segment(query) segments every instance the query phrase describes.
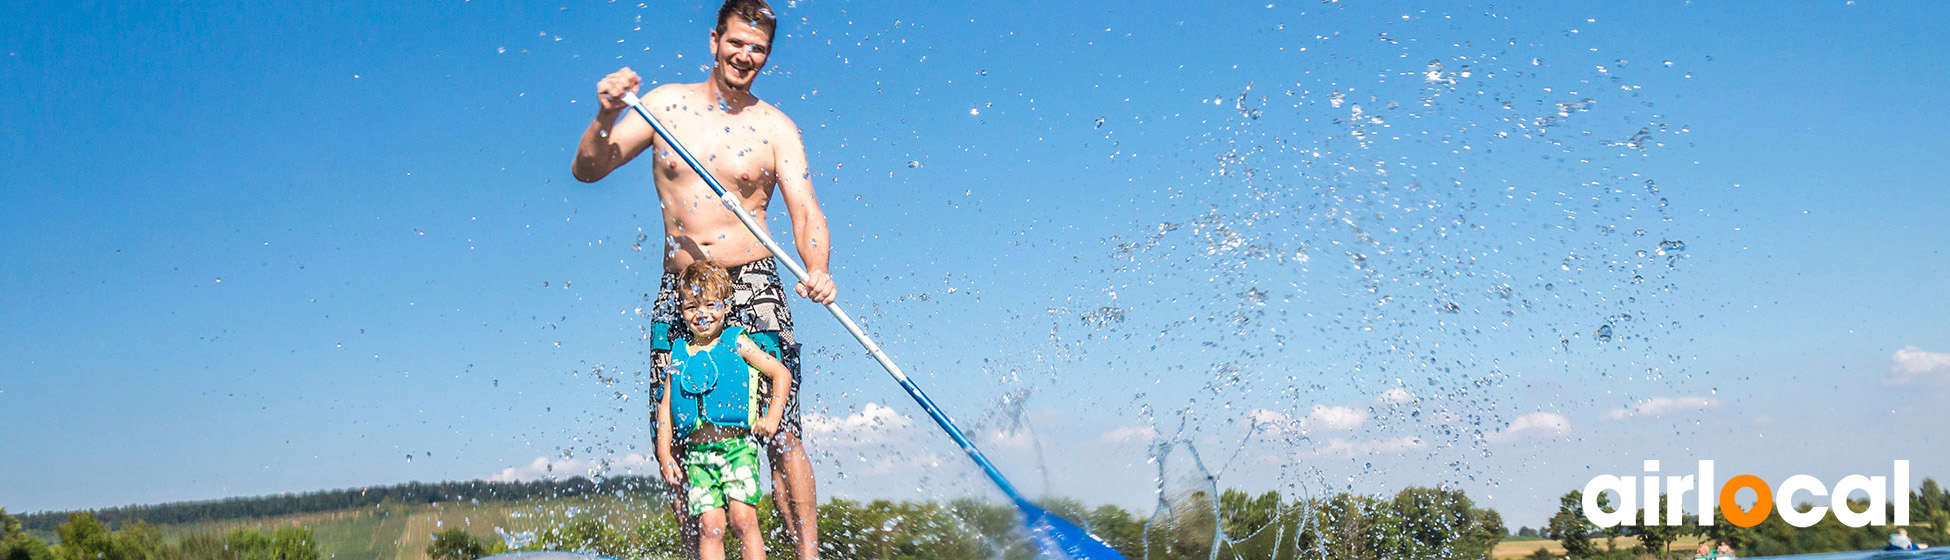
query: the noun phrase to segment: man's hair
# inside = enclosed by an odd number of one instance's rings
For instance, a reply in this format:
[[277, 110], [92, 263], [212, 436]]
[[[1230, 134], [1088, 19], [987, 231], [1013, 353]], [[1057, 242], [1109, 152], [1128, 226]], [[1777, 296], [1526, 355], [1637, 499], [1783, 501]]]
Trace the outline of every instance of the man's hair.
[[680, 295], [680, 301], [716, 302], [730, 299], [733, 293], [733, 287], [726, 270], [708, 261], [696, 261], [687, 267], [680, 273], [677, 285]]
[[715, 30], [721, 35], [727, 31], [730, 18], [736, 16], [743, 18], [748, 24], [767, 33], [768, 40], [775, 36], [776, 28], [776, 15], [765, 0], [726, 0], [718, 12]]

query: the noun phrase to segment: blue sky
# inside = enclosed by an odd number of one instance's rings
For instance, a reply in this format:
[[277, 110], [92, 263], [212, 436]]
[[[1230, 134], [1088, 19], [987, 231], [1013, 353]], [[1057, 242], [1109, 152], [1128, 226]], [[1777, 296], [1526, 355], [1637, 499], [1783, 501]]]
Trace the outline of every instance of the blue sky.
[[[756, 90], [802, 126], [834, 240], [842, 301], [1026, 489], [1148, 510], [1162, 467], [1148, 460], [1155, 440], [1188, 440], [1228, 486], [1318, 492], [1453, 483], [1504, 512], [1511, 526], [1539, 524], [1558, 495], [1599, 474], [1635, 474], [1642, 459], [1719, 461], [1722, 473], [1874, 475], [1907, 458], [1919, 477], [1950, 473], [1935, 421], [1950, 395], [1950, 258], [1950, 193], [1931, 161], [1944, 152], [1942, 6], [1918, 2], [1498, 6], [1285, 2], [1187, 9], [1182, 5], [1085, 3], [1005, 8], [815, 1], [787, 3], [772, 65]], [[11, 427], [0, 471], [0, 507], [33, 511], [437, 480], [633, 469], [646, 446], [641, 307], [656, 282], [658, 222], [648, 175], [632, 167], [591, 186], [567, 176], [572, 145], [592, 114], [594, 80], [624, 64], [656, 82], [701, 80], [713, 6], [476, 2], [365, 6], [326, 14], [251, 5], [5, 6], [0, 16], [33, 24], [0, 40], [1, 271], [0, 420]], [[988, 492], [979, 474], [822, 312], [798, 305], [822, 489], [836, 495], [929, 498]]]

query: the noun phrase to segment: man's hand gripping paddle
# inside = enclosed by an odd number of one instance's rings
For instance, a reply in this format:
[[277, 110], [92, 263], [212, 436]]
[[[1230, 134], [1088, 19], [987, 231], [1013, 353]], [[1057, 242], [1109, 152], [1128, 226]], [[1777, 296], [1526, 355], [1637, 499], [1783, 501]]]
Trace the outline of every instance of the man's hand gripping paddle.
[[[1017, 506], [1023, 515], [1026, 530], [1036, 541], [1044, 557], [1083, 560], [1122, 560], [1123, 556], [1093, 535], [1071, 523], [1049, 513], [1025, 499], [912, 380], [878, 347], [844, 311], [834, 303], [825, 303], [825, 307], [842, 325], [936, 422]], [[721, 201], [797, 279], [808, 278], [807, 272], [775, 242], [764, 228], [760, 227], [742, 206], [681, 144], [664, 126], [643, 107], [635, 94], [626, 92], [622, 98], [710, 187], [719, 196]]]

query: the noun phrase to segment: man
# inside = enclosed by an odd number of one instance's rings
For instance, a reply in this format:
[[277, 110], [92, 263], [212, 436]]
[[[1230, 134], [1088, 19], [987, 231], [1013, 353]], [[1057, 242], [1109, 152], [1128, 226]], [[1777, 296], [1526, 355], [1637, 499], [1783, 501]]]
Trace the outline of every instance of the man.
[[[641, 119], [628, 114], [622, 94], [637, 91], [642, 79], [626, 67], [599, 81], [600, 111], [581, 139], [571, 171], [580, 182], [595, 182], [650, 148], [654, 180], [664, 219], [664, 279], [653, 308], [652, 360], [659, 386], [669, 360], [670, 340], [683, 338], [686, 328], [677, 314], [676, 273], [694, 262], [707, 260], [728, 269], [735, 285], [732, 322], [769, 341], [794, 375], [783, 426], [777, 435], [763, 440], [772, 466], [776, 507], [801, 560], [817, 557], [816, 491], [811, 465], [800, 440], [798, 349], [774, 258], [694, 171]], [[735, 196], [763, 228], [774, 191], [782, 198], [791, 219], [796, 247], [809, 275], [794, 287], [799, 295], [821, 303], [833, 302], [838, 291], [828, 273], [829, 230], [814, 193], [801, 136], [794, 122], [752, 93], [752, 85], [768, 60], [777, 19], [763, 0], [726, 0], [709, 41], [715, 64], [708, 79], [702, 83], [662, 85], [641, 96], [641, 103]]]

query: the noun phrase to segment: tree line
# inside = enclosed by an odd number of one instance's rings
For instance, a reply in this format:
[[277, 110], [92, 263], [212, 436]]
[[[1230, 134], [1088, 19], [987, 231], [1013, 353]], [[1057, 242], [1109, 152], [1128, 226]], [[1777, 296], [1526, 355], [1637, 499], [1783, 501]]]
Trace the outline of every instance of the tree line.
[[[1486, 560], [1506, 531], [1498, 512], [1479, 507], [1461, 490], [1409, 487], [1391, 497], [1347, 494], [1290, 500], [1275, 492], [1254, 494], [1228, 489], [1215, 497], [1201, 491], [1178, 496], [1147, 518], [1113, 505], [1089, 507], [1072, 499], [1047, 499], [1039, 505], [1091, 531], [1129, 558], [1207, 560], [1216, 551], [1223, 557], [1317, 560]], [[316, 508], [350, 496], [312, 495], [233, 500], [110, 510], [120, 515], [120, 528], [112, 527], [93, 512], [74, 512], [54, 528], [59, 544], [47, 545], [1, 511], [8, 525], [0, 560], [319, 560], [324, 557], [308, 528], [241, 529], [222, 535], [201, 532], [168, 539], [150, 515], [166, 513], [193, 522], [235, 518], [238, 511], [321, 512]], [[830, 500], [817, 508], [824, 557], [884, 560], [1027, 560], [1036, 556], [1035, 544], [1021, 532], [1014, 506], [966, 499], [938, 502]], [[532, 540], [504, 540], [451, 527], [436, 534], [424, 552], [433, 560], [470, 560], [510, 550], [571, 550], [629, 559], [682, 558], [677, 525], [664, 508], [652, 507], [637, 515], [579, 515], [536, 531]], [[596, 482], [572, 479], [548, 488], [527, 484], [517, 493], [504, 484], [483, 495], [492, 500], [598, 494], [645, 497], [655, 479], [633, 478]], [[394, 502], [469, 502], [487, 483], [446, 484], [389, 486]], [[759, 509], [769, 550], [790, 550], [770, 500], [762, 500]], [[377, 492], [367, 490], [352, 507], [367, 507]]]
[[[1407, 558], [1442, 560], [1486, 560], [1507, 531], [1497, 511], [1479, 508], [1460, 490], [1410, 487], [1390, 498], [1344, 494], [1323, 498], [1288, 500], [1273, 492], [1254, 495], [1232, 489], [1222, 492], [1216, 501], [1203, 492], [1178, 498], [1147, 520], [1112, 504], [1091, 508], [1071, 499], [1049, 499], [1038, 504], [1097, 535], [1129, 559], [1206, 560], [1216, 551], [1224, 558], [1293, 558], [1301, 560], [1389, 560]], [[936, 502], [857, 501], [835, 498], [818, 508], [822, 558], [889, 560], [1027, 560], [1036, 556], [1035, 544], [1021, 533], [1015, 508], [971, 499]], [[683, 557], [674, 519], [660, 511], [629, 519], [586, 516], [541, 531], [520, 550], [572, 550], [630, 559]], [[504, 542], [476, 537], [458, 529], [447, 529], [425, 551], [433, 560], [472, 560], [511, 549]], [[769, 499], [758, 507], [768, 550], [790, 550]], [[728, 554], [737, 559], [737, 547], [727, 546]]]
[[[164, 525], [263, 518], [377, 506], [383, 504], [423, 504], [464, 501], [507, 501], [540, 498], [556, 498], [650, 492], [660, 484], [655, 478], [640, 476], [621, 476], [593, 480], [581, 476], [560, 480], [541, 480], [529, 482], [490, 482], [481, 480], [432, 483], [411, 482], [397, 485], [251, 497], [238, 497], [212, 501], [126, 506], [84, 511], [113, 530], [133, 521]], [[70, 521], [73, 512], [61, 511], [20, 515], [17, 520], [25, 530], [43, 535], [51, 535], [57, 526]]]
[[159, 526], [136, 520], [114, 530], [88, 512], [70, 513], [68, 520], [54, 527], [59, 543], [51, 545], [26, 531], [20, 521], [0, 508], [0, 560], [322, 560], [324, 556], [310, 529], [301, 527], [283, 527], [267, 531], [256, 529], [237, 529], [221, 535], [209, 532], [186, 534], [173, 540], [167, 539]]
[[[1740, 527], [1729, 522], [1721, 512], [1715, 510], [1713, 525], [1699, 526], [1697, 514], [1687, 513], [1680, 526], [1646, 525], [1641, 512], [1639, 526], [1599, 528], [1585, 518], [1582, 491], [1574, 490], [1560, 497], [1560, 507], [1540, 535], [1560, 542], [1571, 560], [1622, 560], [1644, 555], [1677, 558], [1691, 558], [1693, 551], [1667, 551], [1680, 536], [1698, 536], [1715, 543], [1725, 543], [1733, 547], [1739, 556], [1765, 556], [1880, 549], [1899, 527], [1883, 526], [1847, 527], [1831, 514], [1807, 529], [1792, 527], [1775, 511], [1755, 527]], [[1919, 489], [1909, 493], [1912, 520], [1922, 522], [1908, 527], [1913, 541], [1933, 545], [1950, 544], [1950, 495], [1933, 478], [1926, 478]], [[1865, 500], [1847, 500], [1853, 511], [1866, 511], [1870, 504]], [[1613, 511], [1608, 495], [1599, 495], [1594, 501], [1608, 512]], [[1544, 560], [1556, 557], [1542, 548], [1533, 557]], [[1659, 510], [1664, 511], [1669, 499], [1663, 493], [1658, 499]], [[1795, 511], [1806, 511], [1814, 505], [1803, 501]], [[1631, 539], [1623, 549], [1617, 545], [1620, 538]]]

